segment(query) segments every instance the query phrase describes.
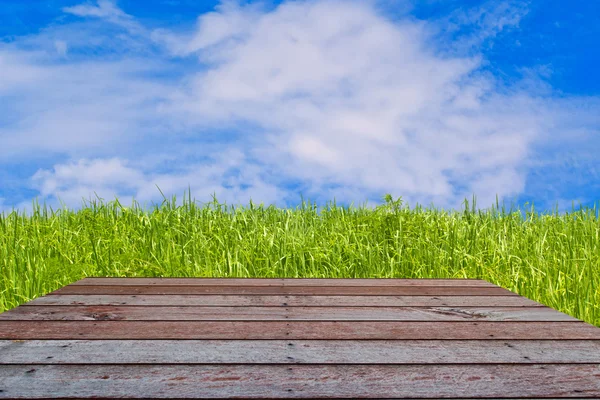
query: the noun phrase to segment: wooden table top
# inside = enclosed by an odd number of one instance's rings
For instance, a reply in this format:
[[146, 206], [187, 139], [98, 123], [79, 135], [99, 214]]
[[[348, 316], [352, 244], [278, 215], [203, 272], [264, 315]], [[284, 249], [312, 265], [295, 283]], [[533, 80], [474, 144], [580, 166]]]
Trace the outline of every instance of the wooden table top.
[[0, 398], [39, 399], [78, 398], [282, 398], [600, 398], [600, 328], [592, 325], [483, 280], [465, 279], [282, 279], [212, 278], [85, 278], [0, 314]]

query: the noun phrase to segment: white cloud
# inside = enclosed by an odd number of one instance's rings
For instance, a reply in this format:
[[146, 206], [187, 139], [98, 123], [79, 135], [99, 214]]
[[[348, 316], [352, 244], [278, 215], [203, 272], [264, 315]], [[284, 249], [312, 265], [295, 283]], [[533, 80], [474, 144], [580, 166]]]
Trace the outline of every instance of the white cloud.
[[107, 0], [97, 0], [97, 5], [87, 4], [82, 4], [70, 7], [64, 7], [62, 11], [82, 17], [92, 17], [103, 18], [116, 23], [133, 22], [133, 17], [124, 12], [116, 5], [115, 1]]
[[35, 183], [37, 181], [42, 182], [40, 193], [44, 196], [52, 194], [65, 187], [80, 186], [92, 186], [96, 185], [101, 186], [121, 186], [138, 185], [143, 178], [142, 174], [128, 167], [120, 160], [116, 158], [90, 161], [88, 160], [80, 160], [76, 163], [72, 163], [68, 165], [57, 165], [53, 174], [47, 171], [39, 171], [34, 174], [32, 179]]
[[[236, 1], [224, 1], [216, 6], [216, 11], [206, 13], [198, 17], [197, 24], [197, 31], [187, 36], [185, 40], [170, 31], [163, 29], [154, 30], [151, 35], [152, 40], [167, 46], [172, 54], [181, 56], [188, 55], [215, 45], [227, 46], [232, 45], [232, 41], [243, 39], [261, 16], [264, 8], [262, 4], [251, 4], [242, 9]], [[202, 54], [206, 61], [211, 58], [208, 53]], [[219, 57], [224, 56], [220, 51]]]
[[[503, 31], [518, 28], [521, 21], [529, 12], [529, 1], [517, 0], [499, 1], [489, 0], [479, 7], [467, 8], [459, 7], [449, 15], [441, 18], [437, 25], [443, 34], [449, 34], [451, 38], [450, 52], [480, 51], [486, 41], [488, 45], [493, 46], [493, 39]], [[470, 27], [465, 31], [464, 27]]]
[[82, 4], [70, 7], [63, 8], [63, 11], [69, 13], [80, 16], [91, 16], [112, 19], [130, 19], [132, 18], [117, 7], [114, 1], [106, 0], [97, 0], [97, 6], [89, 4]]
[[72, 14], [84, 18], [88, 17], [95, 18], [99, 18], [126, 29], [131, 35], [143, 35], [147, 34], [146, 29], [134, 19], [134, 17], [126, 13], [118, 7], [115, 0], [97, 0], [97, 5], [88, 4], [82, 4], [70, 7], [64, 7], [62, 10], [66, 13]]
[[[125, 193], [133, 192], [138, 203], [149, 206], [151, 202], [156, 203], [159, 189], [171, 200], [170, 194], [174, 194], [181, 198], [189, 184], [192, 193], [202, 193], [204, 201], [208, 201], [211, 195], [215, 192], [220, 203], [241, 204], [238, 199], [243, 198], [245, 203], [252, 198], [254, 203], [279, 204], [285, 193], [274, 185], [262, 180], [260, 168], [245, 162], [243, 152], [233, 148], [214, 157], [212, 164], [187, 164], [181, 174], [143, 173], [135, 162], [126, 161], [115, 157], [107, 159], [83, 159], [53, 166], [52, 170], [40, 169], [32, 176], [32, 186], [38, 190], [43, 197], [53, 196], [74, 208], [82, 205], [82, 199], [95, 198], [94, 192], [106, 202], [113, 200], [116, 194], [122, 205], [128, 204], [129, 197]], [[240, 170], [239, 176], [223, 178], [236, 168]], [[22, 203], [19, 207], [30, 208], [28, 204]], [[248, 188], [240, 188], [245, 184]], [[228, 190], [226, 186], [233, 186]]]
[[[289, 176], [321, 183], [336, 182], [346, 186], [360, 186], [373, 193], [390, 190], [413, 199], [425, 197], [439, 203], [460, 203], [471, 190], [481, 188], [482, 204], [491, 204], [496, 196], [521, 192], [525, 180], [517, 172], [529, 145], [545, 129], [544, 116], [534, 114], [538, 107], [537, 100], [523, 95], [500, 95], [493, 91], [495, 81], [478, 73], [479, 57], [440, 57], [426, 46], [430, 31], [422, 25], [409, 23], [394, 25], [375, 13], [369, 5], [333, 1], [284, 3], [273, 12], [262, 16], [235, 42], [226, 39], [239, 37], [239, 25], [225, 34], [226, 21], [239, 21], [239, 9], [222, 10], [219, 17], [203, 19], [193, 43], [210, 43], [211, 69], [197, 74], [190, 85], [172, 98], [170, 112], [185, 110], [181, 118], [196, 122], [238, 120], [251, 121], [272, 133], [268, 141], [256, 155]], [[454, 193], [444, 171], [471, 183], [466, 192]], [[202, 32], [219, 32], [219, 47], [211, 35]]]
[[5, 84], [0, 84], [0, 95], [11, 100], [7, 102], [10, 113], [0, 115], [0, 120], [5, 119], [7, 123], [0, 127], [0, 137], [4, 145], [0, 149], [0, 158], [6, 162], [21, 159], [41, 150], [53, 154], [66, 153], [73, 156], [85, 154], [97, 156], [99, 152], [107, 154], [113, 151], [115, 146], [129, 143], [144, 134], [153, 133], [160, 125], [160, 119], [156, 116], [154, 103], [159, 102], [167, 86], [158, 82], [154, 82], [138, 77], [146, 73], [158, 71], [165, 67], [158, 62], [147, 60], [130, 60], [110, 62], [80, 62], [72, 64], [55, 64], [41, 56], [33, 56], [25, 52], [0, 48], [0, 64], [9, 77]]
[[[371, 205], [387, 192], [411, 205], [435, 203], [436, 208], [462, 209], [461, 203], [475, 191], [478, 207], [490, 207], [496, 199], [523, 193], [527, 170], [546, 156], [532, 153], [539, 144], [565, 142], [575, 130], [593, 144], [591, 126], [599, 126], [593, 107], [586, 111], [572, 99], [553, 100], [546, 92], [530, 90], [537, 78], [531, 75], [528, 83], [507, 88], [479, 68], [486, 61], [478, 51], [464, 51], [465, 43], [474, 44], [473, 38], [458, 42], [456, 52], [433, 47], [440, 25], [405, 19], [392, 22], [378, 13], [372, 2], [326, 0], [284, 3], [270, 11], [259, 5], [242, 6], [235, 2], [224, 2], [216, 11], [200, 16], [195, 32], [148, 29], [108, 0], [64, 9], [77, 16], [98, 18], [126, 28], [136, 46], [134, 53], [120, 52], [121, 58], [104, 61], [78, 59], [56, 64], [47, 54], [19, 48], [19, 42], [0, 47], [0, 66], [9, 78], [0, 84], [0, 96], [11, 96], [14, 119], [0, 127], [0, 140], [8, 145], [0, 149], [0, 160], [17, 162], [42, 151], [63, 157], [40, 167], [30, 183], [44, 197], [58, 195], [74, 209], [95, 190], [112, 200], [112, 195], [133, 192], [139, 201], [163, 201], [155, 184], [168, 196], [192, 188], [192, 197], [208, 202], [213, 191], [227, 203], [268, 203], [299, 202], [299, 192], [285, 188], [286, 181], [301, 182], [305, 199], [363, 204], [367, 199]], [[452, 22], [479, 25], [478, 42], [518, 23], [526, 9], [497, 6], [487, 13], [479, 11], [452, 15]], [[78, 49], [97, 39], [90, 30], [70, 39], [64, 30], [41, 33], [64, 42], [76, 40]], [[198, 56], [198, 68], [179, 70], [172, 56]], [[145, 53], [143, 47], [160, 43], [168, 54]], [[573, 125], [567, 110], [578, 112], [585, 130]], [[168, 80], [152, 75], [167, 72]], [[157, 172], [169, 164], [171, 172]], [[43, 36], [29, 41], [45, 43]], [[453, 43], [438, 42], [447, 49]]]
[[58, 40], [54, 42], [55, 47], [58, 54], [64, 57], [67, 54], [68, 48], [67, 42], [62, 40]]

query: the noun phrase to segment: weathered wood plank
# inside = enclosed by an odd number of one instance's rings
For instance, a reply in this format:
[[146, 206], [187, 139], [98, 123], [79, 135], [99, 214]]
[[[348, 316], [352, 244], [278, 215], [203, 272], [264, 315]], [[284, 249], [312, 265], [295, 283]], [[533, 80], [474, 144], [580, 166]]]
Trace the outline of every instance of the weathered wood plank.
[[332, 307], [210, 307], [148, 306], [72, 306], [20, 306], [0, 314], [0, 320], [72, 320], [129, 321], [144, 320], [148, 321], [171, 320], [175, 321], [214, 320], [291, 320], [364, 321], [459, 321], [470, 320], [493, 321], [579, 321], [578, 319], [548, 307], [417, 307]]
[[320, 321], [146, 321], [13, 321], [0, 320], [0, 339], [251, 339], [328, 339], [332, 340], [363, 339], [552, 339], [600, 339], [600, 328], [584, 322], [477, 322], [464, 321], [456, 322], [436, 321], [432, 322], [392, 321], [342, 321], [336, 322]]
[[326, 397], [331, 398], [407, 397], [416, 398], [447, 397], [544, 397], [564, 397], [575, 396], [600, 397], [600, 364], [532, 364], [524, 365], [492, 364], [470, 365], [211, 365], [0, 365], [0, 396], [16, 398], [47, 398], [49, 394], [56, 397], [88, 397], [101, 395], [105, 397], [153, 398], [270, 398]]
[[373, 307], [400, 306], [404, 307], [427, 306], [436, 306], [457, 307], [473, 305], [475, 300], [477, 305], [484, 307], [492, 306], [505, 307], [519, 306], [526, 307], [546, 307], [545, 305], [521, 296], [482, 296], [475, 298], [468, 296], [325, 296], [297, 296], [293, 295], [285, 296], [267, 295], [263, 296], [227, 295], [172, 295], [166, 296], [144, 295], [55, 295], [38, 297], [20, 306], [57, 305], [95, 305], [166, 306], [284, 306], [340, 307], [363, 306]]
[[167, 295], [202, 294], [259, 295], [280, 294], [301, 295], [361, 295], [365, 296], [374, 295], [399, 295], [408, 296], [412, 295], [429, 296], [517, 296], [519, 295], [501, 287], [433, 287], [429, 286], [417, 287], [315, 287], [308, 286], [284, 287], [221, 286], [161, 286], [157, 285], [151, 286], [85, 286], [69, 285], [54, 291], [48, 295], [61, 294], [82, 294], [86, 295], [101, 294], [126, 294], [133, 295], [144, 294]]
[[498, 287], [496, 285], [484, 280], [478, 279], [410, 279], [388, 278], [206, 278], [202, 277], [192, 278], [147, 278], [141, 277], [123, 278], [109, 277], [105, 278], [97, 277], [88, 277], [72, 283], [70, 285], [97, 285], [104, 286], [115, 285], [124, 286], [135, 285], [150, 286], [154, 285], [167, 286], [173, 285], [178, 286], [269, 286], [346, 286], [354, 287], [393, 286], [442, 286], [461, 287], [465, 286], [490, 287]]
[[322, 340], [297, 341], [293, 340], [181, 340], [175, 341], [129, 340], [125, 341], [111, 340], [29, 340], [21, 341], [1, 340], [0, 345], [0, 364], [64, 364], [84, 362], [88, 364], [155, 364], [159, 363], [186, 364], [242, 363], [253, 364], [419, 364], [521, 363], [600, 363], [600, 340], [551, 340], [543, 341], [521, 340], [395, 340], [379, 341], [357, 340], [336, 341]]

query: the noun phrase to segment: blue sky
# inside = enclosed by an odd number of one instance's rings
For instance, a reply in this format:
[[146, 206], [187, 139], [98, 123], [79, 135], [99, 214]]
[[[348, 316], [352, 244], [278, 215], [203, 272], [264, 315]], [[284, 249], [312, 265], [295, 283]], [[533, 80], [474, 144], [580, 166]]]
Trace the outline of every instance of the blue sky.
[[571, 211], [572, 205], [593, 208], [600, 196], [600, 51], [600, 3], [584, 1], [393, 1], [389, 0], [341, 1], [132, 1], [3, 0], [0, 15], [0, 211], [31, 213], [33, 198], [54, 208], [78, 209], [98, 195], [105, 203], [118, 198], [125, 207], [134, 200], [147, 208], [162, 202], [163, 195], [181, 205], [188, 186], [198, 205], [212, 201], [213, 193], [220, 203], [246, 206], [250, 203], [294, 208], [301, 204], [301, 196], [323, 207], [335, 199], [337, 205], [377, 207], [387, 192], [409, 205], [461, 211], [465, 199], [477, 198], [477, 209], [487, 209], [499, 203], [545, 213]]

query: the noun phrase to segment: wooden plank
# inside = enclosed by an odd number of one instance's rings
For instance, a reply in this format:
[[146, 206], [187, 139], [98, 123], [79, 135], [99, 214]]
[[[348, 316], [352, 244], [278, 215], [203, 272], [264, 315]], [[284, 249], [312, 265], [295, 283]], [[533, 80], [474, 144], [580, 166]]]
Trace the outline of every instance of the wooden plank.
[[2, 397], [21, 398], [47, 398], [49, 393], [56, 397], [92, 397], [101, 393], [103, 397], [159, 398], [272, 398], [324, 397], [329, 398], [361, 398], [384, 397], [388, 398], [493, 397], [570, 397], [600, 397], [600, 364], [474, 364], [470, 365], [228, 365], [0, 365], [0, 386]]
[[125, 341], [111, 340], [31, 340], [21, 341], [1, 340], [0, 345], [0, 364], [60, 364], [81, 363], [84, 359], [86, 364], [154, 364], [158, 363], [187, 364], [243, 363], [250, 364], [397, 364], [447, 364], [500, 363], [600, 363], [600, 340], [547, 340], [542, 341], [522, 340], [394, 340], [380, 341], [358, 340], [337, 341], [321, 340], [298, 341], [292, 340], [179, 340], [175, 341], [129, 340]]
[[359, 286], [363, 287], [382, 286], [444, 286], [461, 287], [465, 286], [490, 287], [498, 287], [496, 285], [481, 279], [448, 279], [444, 278], [422, 279], [376, 278], [206, 278], [202, 277], [192, 278], [147, 278], [141, 277], [123, 278], [109, 277], [105, 278], [97, 277], [87, 277], [70, 284], [79, 286], [96, 285], [104, 286], [115, 285], [124, 286], [135, 285], [150, 286], [154, 285], [165, 286], [205, 286], [274, 286], [348, 286], [352, 287]]
[[519, 296], [517, 294], [500, 287], [433, 287], [429, 286], [417, 287], [313, 287], [309, 286], [285, 287], [222, 286], [122, 286], [118, 285], [108, 286], [86, 286], [68, 285], [49, 294], [83, 294], [87, 295], [100, 294], [124, 294], [135, 295], [147, 294], [164, 295], [183, 294], [259, 295], [280, 294], [299, 295], [388, 295], [453, 296]]
[[[227, 295], [171, 295], [167, 296], [145, 295], [61, 295], [57, 294], [36, 298], [20, 306], [81, 305], [117, 305], [140, 306], [250, 306], [258, 307], [278, 306], [347, 307], [356, 306], [379, 307], [400, 306], [404, 307], [427, 306], [434, 306], [459, 307], [473, 305], [474, 299], [470, 296], [326, 296], [299, 296], [291, 295], [287, 296], [267, 295], [263, 296]], [[476, 298], [477, 305], [484, 307], [492, 306], [505, 307], [521, 306], [526, 307], [547, 307], [542, 304], [521, 296], [481, 296]]]
[[456, 322], [437, 321], [431, 322], [397, 321], [341, 321], [337, 322], [321, 321], [151, 321], [34, 321], [12, 321], [0, 320], [0, 339], [196, 339], [328, 339], [332, 340], [363, 339], [464, 339], [600, 339], [600, 329], [583, 321], [575, 322], [477, 322], [464, 321]]
[[578, 319], [548, 307], [420, 307], [416, 308], [406, 307], [289, 307], [218, 307], [140, 306], [136, 307], [124, 306], [74, 306], [36, 306], [18, 307], [0, 314], [0, 320], [73, 320], [127, 321], [144, 320], [150, 321], [169, 320], [191, 321], [198, 320], [305, 320], [352, 321], [458, 321], [470, 320], [493, 321], [579, 321]]

